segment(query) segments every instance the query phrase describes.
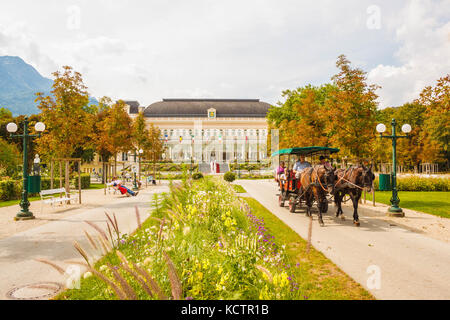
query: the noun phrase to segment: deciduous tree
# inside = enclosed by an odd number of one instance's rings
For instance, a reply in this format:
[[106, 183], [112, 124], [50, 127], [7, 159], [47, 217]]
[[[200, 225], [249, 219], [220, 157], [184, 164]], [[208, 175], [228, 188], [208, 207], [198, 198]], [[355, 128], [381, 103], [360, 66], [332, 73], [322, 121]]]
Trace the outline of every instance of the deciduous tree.
[[38, 107], [41, 111], [41, 120], [45, 123], [47, 128], [46, 133], [38, 141], [38, 149], [40, 153], [47, 156], [66, 157], [72, 157], [73, 153], [79, 148], [84, 148], [87, 139], [91, 132], [93, 118], [91, 113], [88, 112], [89, 97], [86, 86], [83, 83], [82, 77], [80, 73], [76, 72], [69, 66], [64, 66], [62, 73], [58, 71], [53, 73], [55, 79], [52, 88], [52, 96], [45, 96], [41, 93], [37, 93], [37, 97]]

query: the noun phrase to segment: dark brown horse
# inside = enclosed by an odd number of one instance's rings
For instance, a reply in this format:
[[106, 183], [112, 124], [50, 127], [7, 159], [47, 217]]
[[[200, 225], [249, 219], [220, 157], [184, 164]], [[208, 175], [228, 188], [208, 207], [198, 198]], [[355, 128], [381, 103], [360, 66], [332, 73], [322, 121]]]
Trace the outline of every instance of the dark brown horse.
[[335, 171], [335, 176], [336, 182], [334, 190], [334, 201], [337, 208], [336, 217], [340, 217], [344, 220], [343, 212], [341, 204], [344, 197], [347, 193], [349, 195], [353, 203], [354, 212], [353, 215], [353, 221], [356, 226], [360, 226], [359, 218], [357, 210], [358, 210], [358, 203], [361, 197], [362, 192], [365, 188], [370, 193], [375, 175], [371, 172], [372, 166], [366, 167], [363, 165], [355, 165], [357, 166], [352, 166], [347, 169], [339, 169]]
[[334, 169], [327, 169], [324, 165], [317, 165], [313, 167], [304, 169], [300, 174], [301, 188], [307, 207], [307, 215], [311, 217], [311, 210], [314, 200], [316, 201], [319, 211], [318, 218], [320, 226], [325, 226], [322, 217], [322, 213], [327, 211], [328, 206], [328, 202], [326, 195], [333, 192], [335, 181]]

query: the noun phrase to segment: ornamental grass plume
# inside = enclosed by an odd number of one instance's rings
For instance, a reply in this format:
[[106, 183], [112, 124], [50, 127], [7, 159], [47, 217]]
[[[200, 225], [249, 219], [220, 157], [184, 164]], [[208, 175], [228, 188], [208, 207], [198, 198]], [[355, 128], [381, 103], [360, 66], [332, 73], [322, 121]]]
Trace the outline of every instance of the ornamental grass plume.
[[84, 263], [82, 263], [75, 261], [67, 261], [67, 263], [78, 264], [87, 267], [87, 269], [104, 282], [114, 291], [119, 300], [128, 300], [126, 294], [123, 289], [122, 289], [104, 275], [88, 265]]
[[98, 226], [94, 223], [90, 221], [83, 221], [92, 227], [107, 241], [109, 241], [109, 240], [105, 232]]
[[168, 298], [164, 293], [157, 283], [153, 278], [147, 271], [133, 263], [132, 264], [134, 269], [142, 276], [146, 279], [147, 283], [149, 283], [153, 292], [155, 292], [158, 297], [158, 299], [163, 300], [168, 300]]
[[137, 223], [137, 228], [140, 229], [142, 225], [141, 222], [139, 210], [137, 206], [135, 206], [135, 211]]
[[154, 294], [143, 278], [137, 273], [129, 267], [129, 263], [130, 264], [126, 258], [120, 251], [116, 250], [116, 253], [122, 263], [121, 266], [124, 270], [133, 276], [140, 284], [144, 290], [150, 297], [154, 297]]
[[98, 248], [94, 240], [88, 232], [84, 230], [84, 233], [86, 237], [91, 245], [91, 246], [96, 252], [98, 249]]
[[59, 272], [59, 273], [63, 275], [65, 274], [65, 270], [56, 264], [48, 260], [44, 259], [34, 259], [35, 261], [43, 263], [49, 265]]
[[273, 280], [273, 276], [272, 275], [268, 269], [260, 265], [258, 265], [254, 266], [264, 274], [266, 275], [270, 283], [271, 282], [272, 284]]
[[77, 241], [74, 241], [74, 244], [73, 244], [75, 248], [85, 260], [90, 267], [91, 265], [89, 261], [89, 258], [86, 252]]
[[129, 284], [117, 270], [109, 263], [106, 264], [106, 265], [112, 273], [114, 277], [119, 283], [125, 293], [127, 300], [137, 300], [137, 297], [135, 292], [131, 286]]
[[163, 251], [164, 256], [168, 267], [168, 273], [172, 291], [172, 295], [175, 300], [182, 300], [182, 285], [177, 273], [175, 266], [173, 262], [165, 251]]

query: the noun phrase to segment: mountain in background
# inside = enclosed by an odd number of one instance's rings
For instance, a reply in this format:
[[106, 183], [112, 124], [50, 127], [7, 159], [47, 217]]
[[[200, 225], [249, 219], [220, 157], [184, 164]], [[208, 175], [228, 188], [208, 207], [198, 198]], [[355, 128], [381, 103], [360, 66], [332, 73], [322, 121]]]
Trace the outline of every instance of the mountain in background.
[[[6, 56], [0, 56], [0, 107], [7, 108], [12, 112], [13, 116], [37, 114], [41, 112], [37, 107], [38, 103], [34, 102], [36, 98], [35, 92], [42, 92], [46, 95], [50, 95], [52, 89], [53, 81], [40, 75], [38, 71], [33, 67], [25, 62], [20, 57]], [[96, 104], [97, 100], [94, 98], [90, 98], [91, 103]]]

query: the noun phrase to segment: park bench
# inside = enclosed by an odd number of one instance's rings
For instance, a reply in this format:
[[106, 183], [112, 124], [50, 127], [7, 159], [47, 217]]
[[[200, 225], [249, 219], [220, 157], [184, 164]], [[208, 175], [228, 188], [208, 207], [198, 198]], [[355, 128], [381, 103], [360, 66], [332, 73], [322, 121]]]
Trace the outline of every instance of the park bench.
[[[77, 198], [74, 193], [72, 197], [70, 197], [71, 193], [69, 192], [64, 188], [60, 188], [58, 189], [43, 190], [40, 192], [41, 202], [41, 215], [42, 213], [44, 204], [49, 204], [53, 207], [54, 204], [57, 203], [63, 204], [67, 202], [73, 201], [77, 201], [78, 196]], [[58, 193], [59, 196], [55, 197]]]

